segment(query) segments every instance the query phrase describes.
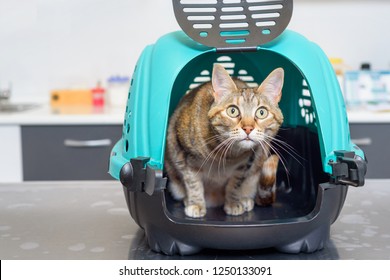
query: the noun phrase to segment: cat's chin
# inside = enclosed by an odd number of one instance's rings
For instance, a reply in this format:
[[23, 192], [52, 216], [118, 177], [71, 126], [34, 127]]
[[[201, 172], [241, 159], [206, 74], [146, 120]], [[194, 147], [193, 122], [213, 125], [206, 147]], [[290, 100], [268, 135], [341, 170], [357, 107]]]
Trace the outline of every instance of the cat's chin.
[[250, 150], [248, 149], [253, 149], [256, 145], [256, 144], [253, 140], [249, 139], [244, 139], [239, 142], [239, 146], [241, 149]]

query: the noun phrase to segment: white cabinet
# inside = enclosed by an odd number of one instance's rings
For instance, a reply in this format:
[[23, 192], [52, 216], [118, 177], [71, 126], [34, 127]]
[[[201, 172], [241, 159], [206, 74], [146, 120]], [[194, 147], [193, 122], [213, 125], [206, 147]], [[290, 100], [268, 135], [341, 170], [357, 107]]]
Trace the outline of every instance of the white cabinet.
[[0, 125], [0, 183], [7, 182], [21, 182], [23, 178], [22, 161], [21, 134], [21, 129], [19, 125]]

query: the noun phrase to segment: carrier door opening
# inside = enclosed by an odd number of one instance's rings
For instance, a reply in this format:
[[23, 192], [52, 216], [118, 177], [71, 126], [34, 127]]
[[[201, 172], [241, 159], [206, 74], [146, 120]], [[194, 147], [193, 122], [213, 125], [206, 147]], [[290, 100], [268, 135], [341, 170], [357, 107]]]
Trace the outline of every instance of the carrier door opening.
[[[321, 158], [319, 140], [316, 127], [315, 111], [312, 105], [310, 91], [302, 74], [291, 61], [275, 53], [264, 50], [251, 53], [234, 53], [224, 54], [212, 52], [205, 53], [190, 61], [179, 73], [174, 84], [171, 96], [170, 109], [170, 116], [174, 111], [181, 97], [191, 90], [206, 82], [210, 81], [213, 64], [218, 63], [222, 64], [231, 76], [238, 77], [252, 87], [257, 87], [272, 70], [281, 66], [285, 71], [285, 81], [280, 107], [284, 116], [284, 123], [273, 143], [273, 152], [278, 154], [280, 159], [277, 175], [277, 188], [276, 201], [272, 206], [266, 207], [256, 206], [254, 210], [239, 216], [229, 216], [225, 214], [222, 208], [208, 209], [205, 220], [212, 222], [231, 221], [243, 223], [257, 223], [280, 222], [293, 219], [298, 219], [310, 214], [316, 206], [318, 185], [329, 180], [328, 175], [323, 172]], [[167, 210], [175, 219], [186, 219], [181, 201], [175, 201], [166, 191]]]

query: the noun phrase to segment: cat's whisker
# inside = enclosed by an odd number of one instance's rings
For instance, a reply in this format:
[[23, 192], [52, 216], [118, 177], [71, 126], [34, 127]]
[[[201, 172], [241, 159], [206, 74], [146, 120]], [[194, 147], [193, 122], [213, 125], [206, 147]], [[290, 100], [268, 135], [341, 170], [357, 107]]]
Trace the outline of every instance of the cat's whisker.
[[262, 142], [263, 143], [268, 147], [269, 147], [268, 152], [269, 156], [271, 154], [270, 150], [271, 150], [277, 155], [281, 162], [284, 168], [289, 175], [289, 171], [286, 164], [285, 165], [285, 160], [286, 160], [271, 144], [271, 143], [266, 140], [262, 140], [264, 141], [259, 141], [262, 146], [263, 146]]
[[270, 155], [269, 148], [268, 150], [264, 144], [263, 146], [263, 141], [259, 140], [256, 141], [260, 144], [261, 149], [262, 147], [263, 152], [267, 154], [268, 157]]
[[277, 138], [278, 137], [273, 137], [273, 138], [267, 135], [267, 137], [271, 139], [275, 142], [279, 143], [285, 146], [298, 157], [302, 159], [303, 160], [307, 160], [305, 159], [299, 155], [299, 154], [295, 149], [295, 148], [286, 142], [282, 140]]
[[217, 135], [210, 137], [204, 140], [204, 142], [201, 147], [206, 147], [206, 146], [215, 142], [220, 141], [224, 139], [225, 138], [220, 135]]
[[196, 174], [197, 176], [203, 167], [210, 159], [213, 155], [214, 153], [219, 152], [217, 151], [221, 148], [220, 147], [224, 145], [224, 141], [222, 142], [215, 148], [211, 151], [203, 161]]
[[[232, 141], [234, 142], [232, 138], [229, 138], [224, 141], [225, 145], [219, 149], [220, 153], [219, 152], [218, 169], [218, 174], [221, 178], [220, 168], [221, 160], [222, 160], [223, 169], [225, 170], [224, 166], [224, 162], [223, 160], [225, 156], [226, 156], [229, 149], [231, 145]], [[210, 175], [211, 168], [215, 158], [214, 158], [212, 163], [210, 167], [209, 173]]]
[[227, 138], [229, 139], [226, 139], [224, 147], [223, 146], [220, 150], [218, 162], [218, 173], [219, 177], [221, 174], [220, 172], [221, 160], [223, 165], [223, 160], [225, 152], [228, 150], [229, 145], [231, 141], [231, 138]]
[[212, 158], [212, 162], [211, 162], [209, 170], [208, 175], [210, 175], [210, 172], [215, 159], [217, 155], [224, 147], [229, 141], [229, 139], [226, 139], [223, 141], [212, 150], [205, 159], [202, 163], [199, 169], [196, 174], [198, 174], [204, 165]]
[[235, 138], [231, 138], [231, 140], [227, 145], [223, 154], [222, 153], [223, 159], [222, 163], [223, 167], [223, 170], [226, 170], [226, 161], [227, 155], [231, 147], [235, 144], [237, 140]]
[[286, 159], [273, 147], [271, 143], [266, 140], [264, 140], [264, 142], [278, 157], [286, 173], [287, 183], [290, 188], [290, 178], [289, 180], [290, 173], [287, 167], [287, 164], [285, 163]]
[[278, 156], [282, 163], [287, 173], [289, 173], [287, 166], [285, 163], [286, 162], [286, 158], [273, 146], [272, 147], [272, 142], [268, 140], [264, 139], [264, 141], [263, 141], [270, 149], [271, 150]]
[[[218, 167], [217, 172], [218, 170], [218, 174], [219, 178], [221, 174], [220, 171], [220, 166], [221, 160], [228, 144], [230, 140], [231, 139], [227, 139], [227, 141], [226, 141], [224, 146], [220, 149], [220, 152], [215, 156], [219, 156], [218, 163]], [[210, 175], [211, 167], [213, 166], [210, 166], [209, 173]]]
[[212, 136], [203, 140], [207, 143], [213, 141], [219, 140], [223, 140], [224, 139], [223, 136], [219, 135], [216, 135]]
[[272, 144], [286, 152], [289, 155], [295, 160], [302, 166], [303, 166], [301, 160], [306, 161], [303, 157], [299, 155], [297, 151], [295, 150], [293, 146], [290, 145], [286, 142], [282, 140], [278, 139], [274, 137], [269, 136], [265, 134], [262, 134], [266, 141], [268, 141]]
[[226, 144], [221, 151], [220, 155], [219, 153], [218, 168], [218, 175], [220, 176], [221, 173], [220, 172], [221, 160], [223, 165], [223, 161], [224, 155], [228, 148], [229, 144], [231, 140], [232, 139], [228, 138], [229, 142], [228, 140]]
[[268, 141], [272, 143], [279, 148], [286, 152], [300, 164], [302, 165], [301, 161], [300, 160], [306, 161], [306, 159], [300, 156], [293, 146], [292, 146], [286, 142], [277, 138], [277, 136], [273, 137], [266, 134], [262, 132], [260, 132], [261, 137], [264, 138], [265, 141]]

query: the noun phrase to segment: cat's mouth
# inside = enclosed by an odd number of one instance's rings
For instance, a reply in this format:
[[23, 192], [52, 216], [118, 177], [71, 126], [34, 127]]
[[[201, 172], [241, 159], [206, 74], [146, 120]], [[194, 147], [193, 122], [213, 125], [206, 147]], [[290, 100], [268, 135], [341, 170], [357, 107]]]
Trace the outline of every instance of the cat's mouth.
[[250, 149], [251, 148], [255, 145], [255, 141], [249, 137], [246, 137], [239, 141], [241, 149], [242, 148], [246, 148]]
[[254, 142], [254, 141], [250, 136], [250, 135], [245, 136], [247, 137], [242, 137], [244, 138], [240, 141], [250, 141]]

